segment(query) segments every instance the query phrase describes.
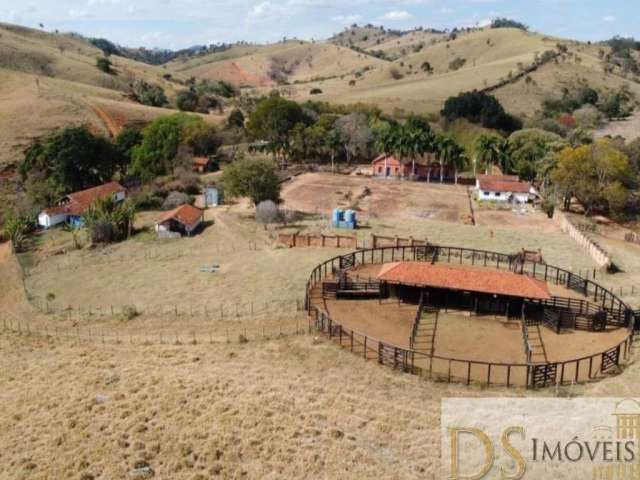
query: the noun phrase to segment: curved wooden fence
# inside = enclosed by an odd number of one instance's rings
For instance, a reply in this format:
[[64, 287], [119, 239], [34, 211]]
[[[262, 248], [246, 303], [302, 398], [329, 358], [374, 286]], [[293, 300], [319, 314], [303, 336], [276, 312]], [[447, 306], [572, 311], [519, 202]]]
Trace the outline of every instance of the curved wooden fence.
[[[635, 321], [634, 312], [612, 292], [592, 281], [561, 268], [534, 261], [518, 261], [513, 256], [496, 252], [456, 247], [431, 245], [427, 246], [383, 247], [358, 251], [334, 257], [317, 266], [311, 273], [306, 286], [305, 305], [309, 315], [309, 328], [323, 333], [344, 347], [366, 359], [375, 359], [381, 364], [406, 372], [448, 382], [478, 383], [489, 386], [516, 386], [532, 388], [588, 382], [614, 369], [630, 357]], [[588, 311], [598, 307], [607, 312], [607, 323], [627, 329], [628, 334], [621, 343], [600, 353], [566, 361], [550, 363], [497, 363], [445, 357], [396, 346], [345, 327], [330, 317], [328, 313], [312, 303], [311, 296], [312, 290], [338, 270], [369, 264], [378, 264], [397, 261], [425, 261], [484, 266], [510, 271], [560, 285], [585, 295], [585, 300], [561, 299], [565, 308], [577, 307], [579, 311]]]

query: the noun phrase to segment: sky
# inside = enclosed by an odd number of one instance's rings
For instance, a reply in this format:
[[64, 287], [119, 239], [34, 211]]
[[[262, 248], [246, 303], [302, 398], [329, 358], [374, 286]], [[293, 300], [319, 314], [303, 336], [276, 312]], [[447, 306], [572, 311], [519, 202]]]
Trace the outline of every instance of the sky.
[[74, 31], [88, 36], [103, 37], [125, 46], [136, 47], [140, 46], [176, 49], [201, 44], [230, 43], [242, 40], [260, 43], [278, 40], [284, 37], [321, 40], [353, 23], [382, 25], [394, 29], [408, 29], [419, 26], [439, 29], [483, 25], [498, 17], [512, 18], [523, 22], [533, 30], [550, 35], [581, 40], [603, 40], [616, 35], [640, 37], [640, 0], [321, 0], [20, 0], [0, 0], [0, 21], [34, 27], [43, 23], [45, 30]]

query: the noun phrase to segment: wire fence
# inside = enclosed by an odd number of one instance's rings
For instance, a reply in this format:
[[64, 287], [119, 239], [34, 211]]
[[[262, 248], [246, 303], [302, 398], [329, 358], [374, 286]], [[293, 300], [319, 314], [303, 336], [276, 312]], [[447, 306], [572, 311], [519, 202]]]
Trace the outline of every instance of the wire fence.
[[98, 318], [121, 318], [150, 317], [161, 319], [192, 318], [207, 321], [222, 321], [236, 319], [257, 318], [271, 315], [292, 316], [304, 311], [304, 299], [290, 299], [266, 301], [232, 302], [213, 304], [162, 304], [142, 305], [138, 304], [122, 305], [88, 305], [84, 306], [60, 305], [42, 298], [30, 298], [31, 304], [39, 311], [44, 314], [57, 315], [70, 320], [90, 322]]
[[236, 324], [214, 328], [203, 328], [188, 330], [156, 331], [140, 333], [136, 332], [120, 331], [116, 329], [77, 325], [73, 327], [61, 326], [53, 324], [32, 322], [9, 317], [3, 319], [0, 326], [3, 332], [11, 332], [17, 334], [32, 336], [48, 340], [70, 342], [76, 344], [113, 345], [186, 345], [225, 343], [246, 343], [252, 341], [262, 341], [307, 334], [309, 330], [307, 316], [301, 314], [284, 321], [280, 321], [272, 325], [240, 325]]

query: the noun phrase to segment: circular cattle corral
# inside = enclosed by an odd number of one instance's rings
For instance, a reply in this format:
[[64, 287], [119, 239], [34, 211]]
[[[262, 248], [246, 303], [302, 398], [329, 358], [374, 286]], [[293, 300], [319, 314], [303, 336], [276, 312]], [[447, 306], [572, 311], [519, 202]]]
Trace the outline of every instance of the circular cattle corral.
[[307, 290], [307, 305], [310, 316], [310, 325], [362, 357], [408, 372], [439, 380], [490, 385], [529, 387], [533, 388], [591, 381], [616, 370], [628, 357], [633, 335], [634, 318], [631, 310], [611, 292], [596, 283], [564, 270], [519, 256], [477, 250], [430, 245], [415, 247], [392, 246], [359, 251], [331, 259], [312, 271]]

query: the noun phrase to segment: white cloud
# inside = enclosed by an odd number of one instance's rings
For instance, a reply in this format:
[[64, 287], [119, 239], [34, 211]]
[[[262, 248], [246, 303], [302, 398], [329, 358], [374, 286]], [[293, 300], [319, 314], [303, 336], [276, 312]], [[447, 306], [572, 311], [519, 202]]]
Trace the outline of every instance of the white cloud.
[[337, 23], [345, 25], [350, 25], [354, 23], [356, 23], [362, 20], [362, 16], [360, 15], [355, 14], [353, 15], [341, 15], [332, 17], [331, 20]]
[[272, 19], [280, 17], [285, 14], [285, 10], [283, 6], [278, 4], [273, 3], [269, 1], [264, 1], [256, 5], [249, 11], [248, 16], [253, 19]]
[[89, 15], [89, 11], [85, 9], [78, 9], [72, 8], [68, 10], [68, 14], [71, 18], [75, 19], [87, 17]]
[[440, 9], [440, 13], [445, 14], [450, 14], [454, 13], [454, 10], [451, 8], [447, 7], [443, 7], [441, 8]]
[[88, 0], [87, 2], [89, 6], [114, 5], [120, 3], [120, 0]]
[[614, 16], [609, 15], [605, 16], [603, 18], [604, 23], [605, 22], [612, 23], [616, 21], [618, 19]]
[[406, 11], [391, 11], [384, 14], [381, 18], [381, 20], [392, 21], [403, 21], [412, 18], [412, 15]]

